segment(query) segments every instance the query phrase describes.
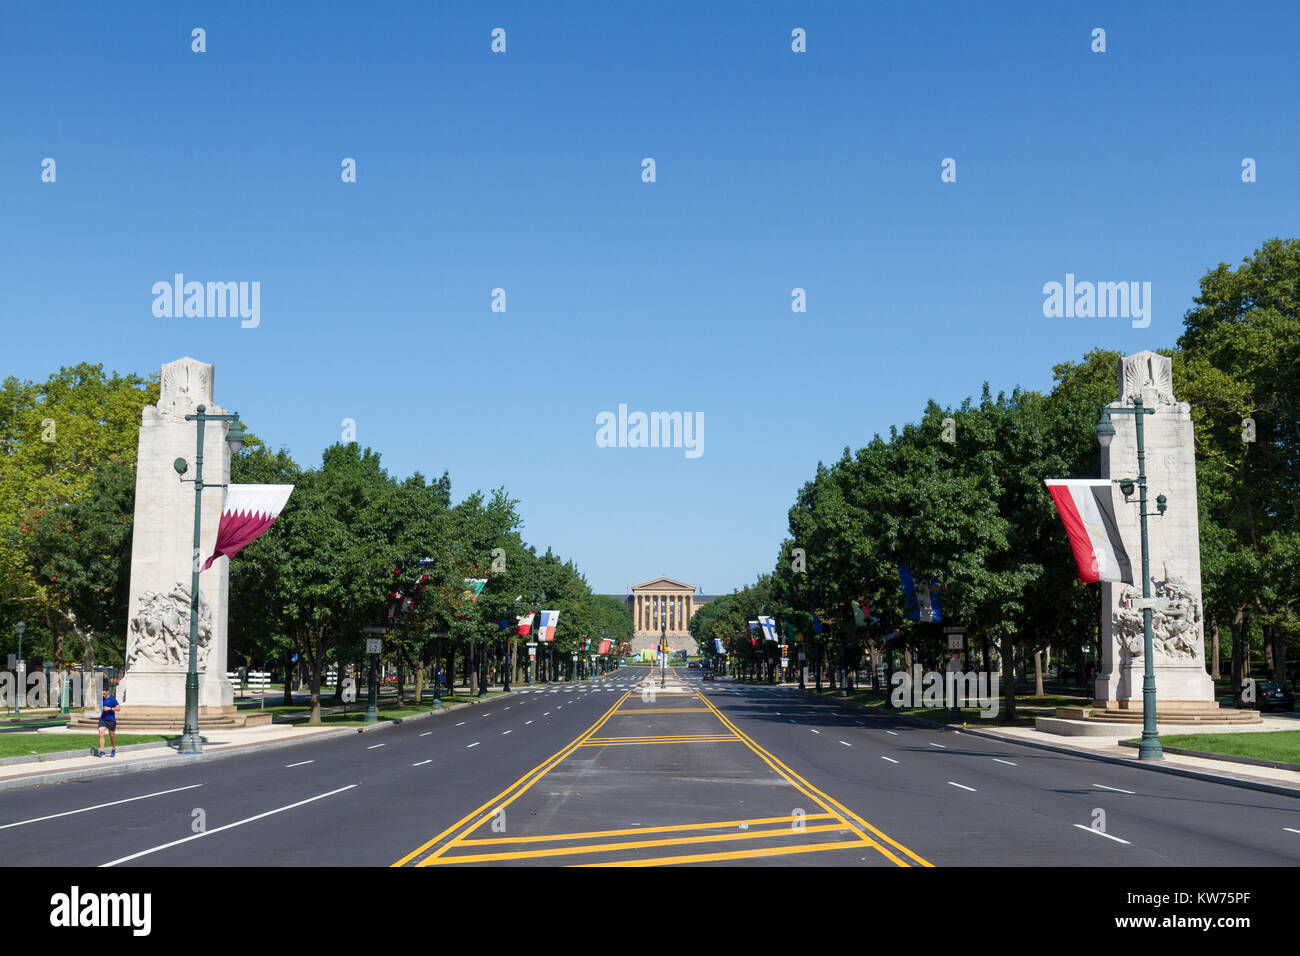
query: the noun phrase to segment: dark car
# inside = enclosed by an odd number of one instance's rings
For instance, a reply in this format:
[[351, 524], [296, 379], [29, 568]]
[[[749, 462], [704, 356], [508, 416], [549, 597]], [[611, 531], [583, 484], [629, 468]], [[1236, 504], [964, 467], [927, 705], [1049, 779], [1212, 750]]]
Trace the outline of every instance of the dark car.
[[715, 674], [714, 670], [710, 668], [704, 668], [703, 670], [702, 679], [706, 681], [710, 681], [714, 680]]
[[1293, 693], [1273, 682], [1257, 682], [1256, 687], [1256, 698], [1258, 709], [1262, 712], [1270, 711], [1274, 709], [1283, 709], [1287, 711], [1294, 711], [1295, 702]]
[[693, 661], [688, 664], [688, 669], [700, 668], [702, 665], [697, 661]]

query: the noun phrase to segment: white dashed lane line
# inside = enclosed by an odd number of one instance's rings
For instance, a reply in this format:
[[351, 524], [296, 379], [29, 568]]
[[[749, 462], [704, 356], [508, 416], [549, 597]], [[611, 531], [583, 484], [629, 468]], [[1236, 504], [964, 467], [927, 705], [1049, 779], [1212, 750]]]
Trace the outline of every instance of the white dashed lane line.
[[474, 742], [469, 745], [468, 744], [466, 749], [469, 749], [475, 747], [479, 745], [479, 742]]
[[930, 746], [942, 749], [946, 749], [946, 746], [944, 745], [932, 742], [928, 742]]
[[502, 732], [502, 735], [506, 735], [511, 733], [513, 731], [509, 730], [507, 730]]
[[951, 781], [947, 781], [950, 785], [972, 792], [976, 792], [975, 788], [974, 788]]
[[136, 801], [158, 796], [171, 794], [203, 786], [203, 784], [194, 784], [186, 786], [142, 795], [40, 817], [1, 825], [0, 830], [43, 821]]
[[1096, 835], [1101, 836], [1119, 843], [1127, 845], [1131, 845], [1129, 841], [1124, 840], [1104, 832], [1081, 824], [1074, 824], [1073, 826], [1086, 832], [1094, 833]]
[[427, 760], [412, 764], [412, 766], [420, 766], [425, 765], [432, 762], [432, 758]]
[[887, 761], [895, 764], [899, 764], [899, 761], [889, 757], [881, 755], [881, 758]]
[[886, 733], [892, 735], [896, 736], [898, 735], [895, 731], [891, 731], [887, 730]]
[[419, 736], [421, 737], [430, 735], [434, 732], [430, 731], [429, 732], [425, 732], [420, 734]]
[[1109, 791], [1122, 793], [1131, 795], [1135, 795], [1135, 791], [1130, 791], [1094, 783], [1092, 786]]
[[530, 720], [525, 722], [525, 726], [530, 724], [534, 721]]
[[999, 758], [991, 758], [996, 762], [997, 762], [1012, 766], [1019, 766], [1016, 763], [1006, 760]]
[[822, 733], [818, 730], [810, 728], [811, 732], [815, 734], [819, 734]]
[[456, 727], [462, 726], [466, 723], [465, 721], [461, 721], [454, 726], [458, 726]]
[[839, 743], [847, 747], [851, 747], [852, 745], [844, 741], [840, 740]]
[[379, 744], [371, 745], [365, 749], [376, 749], [384, 746], [387, 744], [381, 743]]
[[309, 764], [314, 763], [314, 760], [308, 760], [286, 765], [285, 764], [285, 769], [297, 767]]

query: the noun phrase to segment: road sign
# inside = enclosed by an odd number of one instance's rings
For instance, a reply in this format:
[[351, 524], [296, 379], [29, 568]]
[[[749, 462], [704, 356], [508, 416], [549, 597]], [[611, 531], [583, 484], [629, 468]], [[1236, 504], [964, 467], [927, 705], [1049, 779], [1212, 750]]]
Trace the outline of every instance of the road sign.
[[945, 634], [964, 634], [967, 630], [965, 626], [945, 626], [943, 630]]
[[386, 633], [386, 628], [379, 626], [368, 626], [362, 628], [363, 633], [380, 633], [378, 634]]
[[366, 654], [378, 654], [382, 653], [382, 638], [370, 638], [366, 640]]
[[806, 660], [806, 656], [805, 651], [801, 648], [799, 651], [799, 660], [802, 661]]
[[526, 646], [531, 649], [538, 647], [538, 642], [526, 642]]
[[789, 667], [789, 658], [781, 658], [781, 668], [785, 668]]
[[949, 650], [959, 651], [963, 648], [964, 640], [964, 636], [960, 634], [953, 634], [948, 636], [948, 646]]

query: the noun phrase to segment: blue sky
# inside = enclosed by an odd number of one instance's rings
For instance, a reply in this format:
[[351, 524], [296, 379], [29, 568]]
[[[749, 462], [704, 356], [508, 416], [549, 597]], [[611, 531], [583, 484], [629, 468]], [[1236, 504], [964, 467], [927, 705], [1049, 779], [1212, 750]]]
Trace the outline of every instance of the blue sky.
[[[81, 360], [145, 374], [184, 354], [216, 364], [217, 399], [264, 439], [312, 465], [348, 419], [394, 474], [451, 472], [455, 496], [504, 484], [521, 503], [527, 541], [575, 559], [596, 591], [615, 592], [660, 573], [725, 592], [771, 568], [796, 491], [822, 461], [918, 415], [929, 398], [952, 405], [981, 389], [1050, 388], [1052, 366], [1099, 346], [1130, 351], [1173, 345], [1204, 270], [1238, 261], [1271, 236], [1296, 236], [1300, 200], [1295, 5], [1131, 4], [457, 4], [155, 3], [58, 5], [8, 2], [0, 12], [0, 320], [0, 375], [36, 379]], [[1151, 282], [1152, 322], [1142, 330], [1122, 318], [1044, 318], [1042, 285], [1070, 273], [1080, 280]], [[156, 318], [151, 287], [180, 271], [188, 280], [261, 282], [260, 326], [242, 329], [237, 318]], [[596, 447], [596, 415], [628, 408], [703, 413], [704, 455], [689, 460], [681, 449]], [[357, 183], [340, 182], [343, 158], [357, 160]], [[1242, 158], [1256, 160], [1258, 182], [1241, 182]], [[207, 52], [191, 52], [192, 28], [205, 28]], [[506, 53], [489, 50], [494, 27], [506, 29]], [[806, 289], [807, 312], [790, 311], [793, 288]], [[957, 182], [939, 181], [945, 157], [956, 159]], [[57, 182], [41, 182], [43, 158], [56, 159]], [[641, 182], [642, 158], [655, 159], [657, 182]], [[791, 51], [793, 28], [807, 31], [807, 53]], [[490, 311], [492, 289], [506, 289], [506, 312]], [[1106, 29], [1106, 53], [1091, 52], [1093, 28]]]

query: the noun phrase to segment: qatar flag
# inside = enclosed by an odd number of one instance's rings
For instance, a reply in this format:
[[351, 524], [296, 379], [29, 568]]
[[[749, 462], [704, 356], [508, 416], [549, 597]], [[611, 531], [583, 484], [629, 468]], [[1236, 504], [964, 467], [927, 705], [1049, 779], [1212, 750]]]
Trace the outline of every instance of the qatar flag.
[[231, 558], [260, 536], [273, 524], [285, 505], [293, 489], [293, 485], [233, 484], [226, 486], [225, 500], [220, 520], [214, 552], [201, 569], [206, 571], [221, 554]]
[[1077, 563], [1080, 581], [1084, 583], [1102, 581], [1134, 583], [1132, 566], [1118, 529], [1113, 503], [1111, 482], [1104, 479], [1045, 480], [1062, 519]]

